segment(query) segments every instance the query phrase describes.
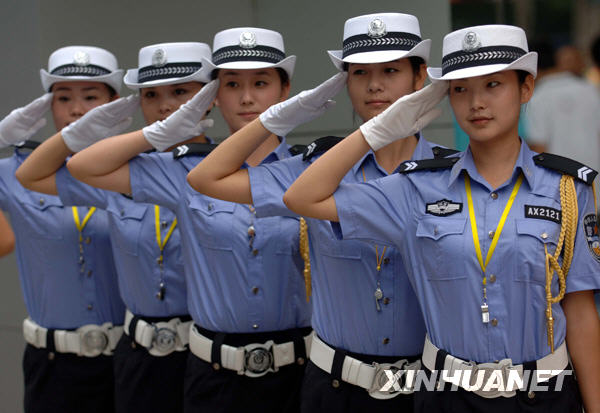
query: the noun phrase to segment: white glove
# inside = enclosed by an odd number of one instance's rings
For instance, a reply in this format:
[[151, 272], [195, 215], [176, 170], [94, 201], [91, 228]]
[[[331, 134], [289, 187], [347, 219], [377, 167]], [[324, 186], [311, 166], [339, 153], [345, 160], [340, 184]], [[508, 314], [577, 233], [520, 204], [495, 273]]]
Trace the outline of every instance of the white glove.
[[68, 148], [73, 152], [78, 152], [84, 149], [102, 139], [119, 134], [130, 126], [133, 115], [139, 107], [139, 97], [135, 94], [124, 98], [120, 98], [112, 102], [96, 107], [89, 111], [77, 121], [71, 123], [62, 129], [61, 133], [63, 140]]
[[303, 91], [291, 98], [283, 102], [273, 105], [260, 115], [260, 121], [267, 130], [278, 136], [285, 136], [293, 129], [302, 124], [315, 119], [322, 115], [327, 109], [335, 105], [335, 101], [331, 100], [346, 84], [347, 72], [342, 72], [335, 75], [313, 89]]
[[50, 109], [52, 100], [52, 93], [47, 93], [25, 106], [14, 110], [0, 122], [0, 147], [5, 147], [19, 143], [30, 138], [42, 128], [46, 125], [45, 113]]
[[157, 121], [150, 125], [143, 128], [143, 134], [146, 140], [158, 151], [163, 151], [172, 146], [189, 139], [200, 135], [208, 128], [212, 126], [213, 122], [211, 119], [202, 120], [216, 96], [219, 85], [218, 78], [203, 86], [201, 90], [191, 99], [163, 121]]
[[441, 109], [435, 107], [447, 93], [449, 81], [437, 81], [411, 94], [402, 97], [396, 101], [383, 112], [361, 125], [360, 129], [369, 146], [375, 151], [399, 139], [413, 135], [422, 129], [441, 114]]

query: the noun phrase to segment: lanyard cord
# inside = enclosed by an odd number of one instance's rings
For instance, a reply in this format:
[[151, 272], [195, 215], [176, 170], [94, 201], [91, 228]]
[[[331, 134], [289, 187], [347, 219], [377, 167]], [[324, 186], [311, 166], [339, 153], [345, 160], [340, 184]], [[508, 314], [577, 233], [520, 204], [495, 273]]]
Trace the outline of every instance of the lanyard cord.
[[[384, 257], [387, 247], [388, 246], [384, 246], [383, 250], [380, 256], [378, 252], [378, 245], [375, 245], [376, 261], [376, 268], [378, 272], [381, 270], [381, 264], [383, 263]], [[367, 182], [365, 171], [363, 166], [361, 166], [362, 174], [363, 178], [363, 182]]]
[[156, 240], [160, 251], [160, 255], [158, 261], [161, 266], [163, 262], [163, 251], [175, 228], [177, 224], [177, 218], [174, 219], [164, 239], [161, 240], [160, 209], [161, 208], [157, 205], [154, 206], [155, 214], [155, 226]]
[[485, 263], [484, 264], [479, 240], [476, 220], [472, 197], [470, 180], [469, 176], [465, 173], [464, 178], [465, 182], [465, 186], [469, 209], [469, 214], [473, 241], [477, 257], [478, 260], [483, 273], [483, 285], [486, 286], [486, 268], [493, 254], [499, 239], [508, 215], [521, 185], [523, 178], [522, 174], [519, 176], [512, 190], [511, 194], [502, 214], [487, 254]]
[[80, 223], [79, 215], [77, 207], [73, 206], [72, 209], [73, 218], [77, 229], [79, 234], [79, 240], [80, 244], [83, 241], [82, 232], [85, 227], [92, 216], [96, 210], [96, 207], [94, 207], [90, 208], [84, 219], [82, 223]]

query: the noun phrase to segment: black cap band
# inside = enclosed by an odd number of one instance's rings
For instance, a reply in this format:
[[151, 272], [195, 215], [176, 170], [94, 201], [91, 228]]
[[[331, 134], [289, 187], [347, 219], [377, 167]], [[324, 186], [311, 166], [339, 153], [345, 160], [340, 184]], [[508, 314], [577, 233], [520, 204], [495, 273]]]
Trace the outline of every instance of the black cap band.
[[513, 62], [528, 53], [521, 48], [510, 46], [490, 46], [488, 47], [482, 47], [473, 52], [459, 51], [444, 56], [442, 60], [442, 76], [453, 71], [465, 68], [496, 64], [509, 64]]
[[155, 66], [148, 66], [138, 69], [138, 83], [143, 83], [156, 80], [171, 78], [182, 78], [193, 74], [202, 68], [202, 64], [199, 62], [179, 62], [175, 63], [169, 63], [159, 67]]
[[423, 40], [418, 36], [412, 33], [400, 32], [389, 32], [384, 36], [378, 37], [374, 37], [364, 34], [352, 36], [344, 40], [343, 45], [343, 58], [356, 53], [391, 50], [402, 50], [406, 51], [410, 50], [420, 43]]
[[285, 59], [285, 54], [280, 50], [272, 47], [264, 46], [256, 46], [252, 48], [244, 48], [237, 46], [230, 46], [221, 48], [213, 53], [213, 64], [219, 66], [217, 65], [235, 61], [261, 61], [269, 63], [278, 63], [284, 59]]
[[106, 75], [111, 73], [111, 71], [103, 67], [95, 65], [86, 65], [66, 64], [58, 67], [51, 71], [50, 75], [63, 76], [85, 76], [94, 77], [99, 76]]

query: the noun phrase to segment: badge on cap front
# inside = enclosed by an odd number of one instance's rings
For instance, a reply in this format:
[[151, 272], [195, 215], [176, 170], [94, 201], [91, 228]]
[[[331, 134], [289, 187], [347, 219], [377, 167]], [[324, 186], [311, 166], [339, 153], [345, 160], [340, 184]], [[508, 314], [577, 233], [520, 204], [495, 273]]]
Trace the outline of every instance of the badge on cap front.
[[370, 22], [368, 30], [368, 35], [373, 38], [377, 38], [385, 36], [387, 33], [386, 26], [384, 22], [379, 18], [376, 18]]
[[462, 47], [463, 51], [468, 52], [472, 52], [478, 50], [481, 46], [481, 42], [478, 35], [474, 32], [469, 32], [464, 36]]
[[159, 48], [154, 51], [152, 57], [152, 65], [156, 67], [160, 67], [165, 65], [167, 61], [166, 52], [162, 49]]
[[254, 33], [250, 32], [243, 32], [240, 34], [239, 43], [240, 48], [244, 48], [248, 49], [253, 48], [257, 45], [256, 37]]
[[74, 64], [78, 66], [85, 66], [89, 65], [90, 61], [90, 57], [88, 53], [84, 51], [79, 51], [74, 54], [73, 59]]

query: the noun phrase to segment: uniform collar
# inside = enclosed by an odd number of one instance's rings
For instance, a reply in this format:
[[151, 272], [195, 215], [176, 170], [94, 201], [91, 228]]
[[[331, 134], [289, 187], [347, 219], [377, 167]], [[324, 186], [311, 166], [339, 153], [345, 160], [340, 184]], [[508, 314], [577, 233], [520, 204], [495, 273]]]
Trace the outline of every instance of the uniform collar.
[[[520, 139], [521, 143], [519, 154], [513, 170], [513, 177], [511, 181], [515, 179], [515, 176], [522, 172], [527, 183], [531, 189], [535, 189], [535, 178], [533, 173], [535, 166], [533, 161], [533, 157], [535, 154], [522, 139]], [[448, 186], [449, 188], [455, 182], [464, 169], [472, 179], [489, 188], [489, 186], [485, 180], [480, 176], [474, 163], [471, 150], [469, 145], [466, 151], [459, 153], [459, 159], [452, 168], [449, 179]]]
[[[430, 142], [429, 142], [421, 136], [419, 131], [415, 136], [417, 137], [417, 144], [411, 157], [411, 159], [426, 159], [433, 158], [434, 156], [432, 151]], [[353, 173], [355, 176], [359, 173], [362, 174], [361, 168], [362, 168], [368, 163], [373, 162], [379, 170], [380, 170], [385, 174], [383, 175], [388, 175], [386, 171], [378, 165], [373, 151], [369, 150], [352, 168]]]

